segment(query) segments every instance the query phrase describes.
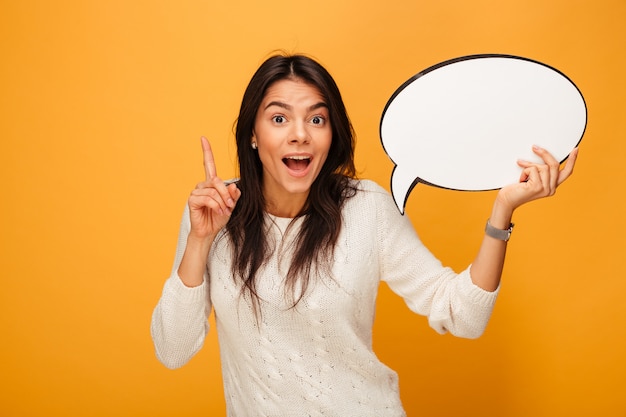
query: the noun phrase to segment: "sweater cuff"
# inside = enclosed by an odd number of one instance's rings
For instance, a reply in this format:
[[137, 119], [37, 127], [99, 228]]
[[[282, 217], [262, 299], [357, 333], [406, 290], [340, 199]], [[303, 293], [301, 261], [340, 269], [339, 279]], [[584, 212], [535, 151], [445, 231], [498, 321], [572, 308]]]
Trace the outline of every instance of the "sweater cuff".
[[473, 283], [470, 272], [471, 265], [467, 269], [460, 274], [460, 286], [461, 291], [470, 302], [475, 305], [479, 305], [484, 307], [493, 308], [500, 290], [500, 283], [494, 291], [487, 291]]

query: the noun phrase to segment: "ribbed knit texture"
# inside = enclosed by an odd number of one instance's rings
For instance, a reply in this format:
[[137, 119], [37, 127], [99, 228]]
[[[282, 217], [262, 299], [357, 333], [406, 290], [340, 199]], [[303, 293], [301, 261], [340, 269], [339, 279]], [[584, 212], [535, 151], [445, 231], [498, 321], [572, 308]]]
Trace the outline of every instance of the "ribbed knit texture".
[[249, 299], [240, 296], [240, 285], [232, 279], [228, 238], [216, 239], [209, 257], [209, 273], [203, 285], [193, 288], [185, 287], [176, 273], [184, 250], [190, 226], [188, 211], [183, 216], [174, 266], [153, 314], [151, 329], [158, 358], [168, 367], [175, 368], [184, 365], [202, 346], [208, 327], [207, 317], [212, 308], [215, 312], [228, 416], [285, 416], [399, 417], [405, 415], [399, 397], [397, 374], [378, 360], [372, 349], [372, 330], [377, 292], [381, 280], [402, 297], [412, 311], [428, 317], [430, 326], [440, 333], [450, 332], [461, 337], [475, 338], [483, 333], [498, 293], [485, 291], [472, 284], [468, 269], [459, 274], [443, 266], [421, 243], [408, 218], [400, 215], [390, 195], [374, 182], [359, 181], [359, 192], [347, 201], [343, 209], [343, 225], [335, 253], [332, 275], [314, 282], [295, 309], [285, 300], [283, 283], [292, 253], [291, 243], [303, 219], [297, 220], [285, 235], [290, 220], [267, 215], [267, 233], [275, 248], [270, 261], [259, 271], [258, 292], [262, 299], [262, 314], [257, 321]]

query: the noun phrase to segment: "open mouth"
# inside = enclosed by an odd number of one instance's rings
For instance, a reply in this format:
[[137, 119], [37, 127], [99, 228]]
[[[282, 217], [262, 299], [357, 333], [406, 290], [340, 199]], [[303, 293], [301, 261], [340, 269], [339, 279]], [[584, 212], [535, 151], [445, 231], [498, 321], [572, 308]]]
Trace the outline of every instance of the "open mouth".
[[310, 156], [290, 156], [282, 159], [283, 163], [291, 170], [296, 171], [302, 171], [306, 169], [309, 165], [311, 160]]

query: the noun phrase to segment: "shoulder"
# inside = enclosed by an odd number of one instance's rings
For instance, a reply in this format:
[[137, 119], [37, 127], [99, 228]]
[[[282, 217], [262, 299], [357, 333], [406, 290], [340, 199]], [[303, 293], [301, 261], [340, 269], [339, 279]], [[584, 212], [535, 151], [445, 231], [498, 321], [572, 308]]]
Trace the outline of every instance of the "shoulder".
[[376, 212], [394, 210], [399, 213], [399, 211], [396, 207], [391, 194], [384, 188], [374, 181], [367, 179], [360, 179], [358, 180], [352, 180], [351, 186], [356, 190], [354, 196], [348, 199], [347, 208], [354, 206], [365, 207], [370, 209], [375, 209]]
[[374, 181], [367, 179], [356, 179], [352, 181], [352, 185], [359, 191], [373, 192], [380, 193], [384, 193], [389, 194], [384, 188]]

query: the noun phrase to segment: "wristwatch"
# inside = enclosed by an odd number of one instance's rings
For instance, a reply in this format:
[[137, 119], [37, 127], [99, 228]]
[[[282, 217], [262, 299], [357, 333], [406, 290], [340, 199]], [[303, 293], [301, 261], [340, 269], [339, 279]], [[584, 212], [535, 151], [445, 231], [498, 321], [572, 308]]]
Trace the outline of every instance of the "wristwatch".
[[490, 223], [488, 219], [485, 228], [485, 233], [489, 236], [506, 242], [509, 240], [514, 226], [511, 222], [508, 229], [500, 229], [493, 227]]

